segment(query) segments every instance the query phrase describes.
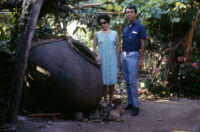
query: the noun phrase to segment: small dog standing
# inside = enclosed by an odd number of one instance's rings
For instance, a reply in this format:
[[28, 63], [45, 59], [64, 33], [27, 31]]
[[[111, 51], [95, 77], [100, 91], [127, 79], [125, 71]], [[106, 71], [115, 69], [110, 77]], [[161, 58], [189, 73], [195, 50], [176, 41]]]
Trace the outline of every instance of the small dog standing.
[[114, 106], [112, 110], [110, 111], [108, 119], [112, 121], [116, 121], [119, 122], [124, 121], [120, 119], [122, 118], [120, 117], [124, 112], [124, 110], [121, 106], [122, 100], [118, 98], [114, 99], [113, 98], [113, 102]]

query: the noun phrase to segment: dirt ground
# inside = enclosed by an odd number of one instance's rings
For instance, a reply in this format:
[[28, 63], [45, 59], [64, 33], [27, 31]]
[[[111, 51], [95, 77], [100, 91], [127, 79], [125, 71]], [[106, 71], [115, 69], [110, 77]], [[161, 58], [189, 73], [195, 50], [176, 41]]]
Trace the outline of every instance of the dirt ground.
[[192, 100], [184, 98], [180, 98], [176, 99], [162, 99], [141, 101], [140, 106], [140, 114], [135, 117], [130, 116], [130, 111], [127, 110], [122, 116], [123, 122], [97, 122], [93, 120], [86, 120], [83, 122], [74, 121], [70, 120], [65, 120], [57, 119], [59, 120], [43, 119], [39, 119], [31, 118], [23, 116], [19, 116], [17, 125], [16, 123], [17, 132], [200, 132], [200, 100]]

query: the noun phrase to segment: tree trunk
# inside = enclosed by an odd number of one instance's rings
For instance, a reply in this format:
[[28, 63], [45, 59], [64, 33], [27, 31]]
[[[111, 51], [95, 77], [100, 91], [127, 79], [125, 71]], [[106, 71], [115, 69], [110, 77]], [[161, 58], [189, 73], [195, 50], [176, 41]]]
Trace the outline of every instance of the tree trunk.
[[15, 75], [13, 81], [13, 86], [12, 86], [14, 89], [13, 104], [11, 112], [11, 123], [13, 123], [17, 122], [18, 111], [21, 98], [21, 97], [23, 86], [25, 71], [26, 70], [29, 53], [30, 47], [35, 30], [39, 14], [40, 14], [40, 10], [42, 6], [43, 0], [37, 0], [34, 5], [31, 12], [30, 18], [26, 27], [24, 33], [22, 33], [20, 41], [16, 49], [16, 70]]
[[189, 60], [189, 56], [191, 48], [192, 42], [194, 31], [196, 24], [196, 23], [198, 19], [199, 14], [199, 10], [198, 9], [195, 17], [195, 18], [192, 22], [192, 26], [189, 32], [188, 31], [187, 39], [187, 43], [185, 53], [185, 60], [183, 61], [187, 62]]

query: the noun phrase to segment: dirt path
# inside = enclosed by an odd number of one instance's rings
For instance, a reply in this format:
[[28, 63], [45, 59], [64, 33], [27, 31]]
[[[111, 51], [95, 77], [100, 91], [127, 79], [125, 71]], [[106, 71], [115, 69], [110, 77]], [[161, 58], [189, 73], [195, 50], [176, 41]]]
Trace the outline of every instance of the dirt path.
[[44, 120], [40, 120], [38, 121], [31, 118], [23, 117], [19, 117], [19, 120], [17, 124], [17, 132], [200, 132], [200, 100], [191, 100], [184, 98], [180, 98], [182, 99], [161, 100], [149, 101], [145, 101], [141, 102], [140, 109], [140, 115], [133, 117], [130, 115], [130, 111], [126, 111], [124, 115], [122, 115], [122, 119], [124, 119], [124, 122], [108, 122], [110, 123], [103, 122], [87, 121], [83, 122], [67, 121], [60, 120], [56, 121]]

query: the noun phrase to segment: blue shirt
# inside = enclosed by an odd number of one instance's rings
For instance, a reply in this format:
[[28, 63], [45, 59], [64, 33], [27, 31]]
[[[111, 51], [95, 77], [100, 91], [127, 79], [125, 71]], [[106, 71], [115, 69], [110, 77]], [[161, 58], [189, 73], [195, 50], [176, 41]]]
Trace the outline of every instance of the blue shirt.
[[140, 39], [145, 38], [146, 38], [146, 32], [145, 27], [136, 20], [135, 20], [131, 27], [130, 28], [130, 24], [129, 24], [124, 28], [123, 33], [123, 41], [122, 50], [125, 51], [139, 51], [139, 50], [141, 46], [141, 44]]

